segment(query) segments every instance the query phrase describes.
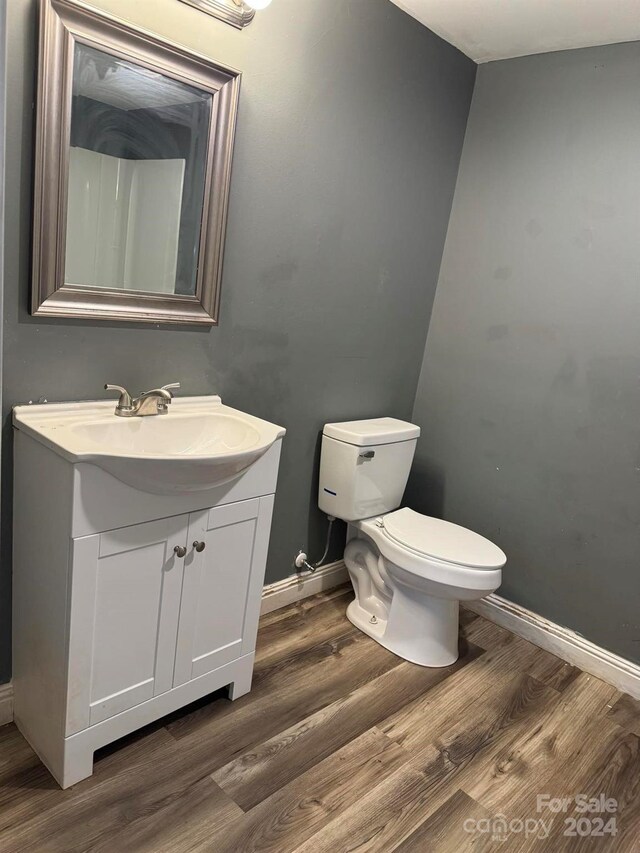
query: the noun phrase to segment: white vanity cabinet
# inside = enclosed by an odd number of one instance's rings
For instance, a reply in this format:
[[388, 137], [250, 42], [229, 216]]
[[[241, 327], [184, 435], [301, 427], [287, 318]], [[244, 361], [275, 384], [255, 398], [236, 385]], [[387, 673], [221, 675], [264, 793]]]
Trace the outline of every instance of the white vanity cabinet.
[[157, 495], [136, 490], [93, 464], [74, 464], [19, 429], [15, 431], [14, 572], [14, 688], [16, 724], [63, 788], [91, 775], [94, 750], [227, 684], [232, 700], [249, 691], [281, 443], [280, 438], [251, 467], [233, 481], [208, 490], [178, 495]]

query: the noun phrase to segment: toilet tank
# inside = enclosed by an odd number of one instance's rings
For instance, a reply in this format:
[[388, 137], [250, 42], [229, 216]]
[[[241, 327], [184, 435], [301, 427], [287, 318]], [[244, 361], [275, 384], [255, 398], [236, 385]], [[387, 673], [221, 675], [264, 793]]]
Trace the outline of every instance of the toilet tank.
[[323, 512], [346, 521], [355, 521], [390, 512], [400, 506], [412, 463], [420, 428], [412, 424], [392, 418], [383, 418], [326, 424], [323, 431], [320, 466], [318, 505]]

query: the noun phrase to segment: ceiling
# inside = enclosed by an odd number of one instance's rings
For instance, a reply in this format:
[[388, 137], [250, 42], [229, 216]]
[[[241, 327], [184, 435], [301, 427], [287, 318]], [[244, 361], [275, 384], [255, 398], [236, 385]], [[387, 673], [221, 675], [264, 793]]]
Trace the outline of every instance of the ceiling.
[[620, 42], [640, 40], [640, 0], [392, 0], [395, 4], [478, 63], [532, 54]]

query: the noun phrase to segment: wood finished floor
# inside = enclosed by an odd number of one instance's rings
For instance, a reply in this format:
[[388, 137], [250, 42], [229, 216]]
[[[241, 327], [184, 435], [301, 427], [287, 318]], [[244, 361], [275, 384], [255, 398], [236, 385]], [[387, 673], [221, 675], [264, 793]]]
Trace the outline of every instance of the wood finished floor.
[[[429, 670], [402, 661], [353, 628], [344, 615], [350, 592], [340, 589], [262, 618], [253, 691], [233, 704], [221, 695], [184, 710], [96, 754], [94, 777], [61, 792], [12, 724], [0, 729], [0, 851], [138, 853], [212, 853], [385, 851], [455, 853], [462, 851], [640, 851], [640, 703], [481, 618], [463, 611], [460, 660], [449, 668]], [[565, 837], [564, 814], [536, 813], [536, 794], [564, 797], [602, 794], [618, 800], [616, 837]], [[496, 838], [486, 831], [501, 814], [515, 830]], [[535, 830], [547, 838], [527, 836], [516, 821], [545, 819]]]

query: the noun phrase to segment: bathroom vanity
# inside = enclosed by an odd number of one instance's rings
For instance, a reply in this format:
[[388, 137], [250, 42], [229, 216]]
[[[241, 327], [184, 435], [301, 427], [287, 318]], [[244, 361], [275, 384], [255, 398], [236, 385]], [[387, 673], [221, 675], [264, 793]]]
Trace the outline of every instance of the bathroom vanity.
[[176, 398], [164, 418], [115, 418], [113, 402], [32, 405], [14, 408], [15, 441], [13, 623], [15, 723], [63, 788], [91, 775], [94, 750], [227, 684], [231, 700], [249, 691], [283, 429], [222, 405], [219, 397]]

